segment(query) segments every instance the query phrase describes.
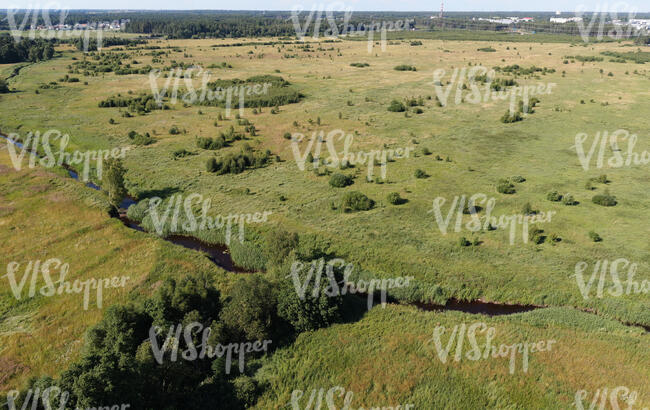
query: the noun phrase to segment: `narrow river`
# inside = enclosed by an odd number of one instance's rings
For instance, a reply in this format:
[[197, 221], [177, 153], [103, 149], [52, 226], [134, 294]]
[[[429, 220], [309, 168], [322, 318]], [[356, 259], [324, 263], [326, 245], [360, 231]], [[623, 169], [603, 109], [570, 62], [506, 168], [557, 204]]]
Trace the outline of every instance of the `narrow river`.
[[[463, 301], [452, 298], [444, 305], [416, 302], [407, 304], [425, 311], [459, 311], [472, 314], [479, 314], [493, 316], [508, 315], [546, 308], [546, 306], [495, 303], [479, 300]], [[223, 245], [208, 244], [190, 236], [173, 235], [163, 238], [171, 243], [201, 252], [207, 256], [216, 265], [227, 271], [235, 273], [250, 273], [252, 272], [236, 266], [233, 262], [227, 246]], [[138, 202], [128, 195], [120, 204], [119, 219], [129, 228], [142, 232], [146, 232], [137, 222], [127, 218], [126, 212], [129, 207]], [[1, 132], [0, 137], [22, 149], [24, 145], [9, 138]], [[77, 172], [66, 166], [69, 176], [79, 181]], [[641, 327], [650, 333], [650, 326], [631, 323], [623, 323], [629, 326]], [[86, 186], [95, 190], [102, 190], [99, 186], [89, 181]], [[595, 314], [596, 313], [583, 309], [575, 308], [584, 312]], [[27, 150], [32, 155], [38, 155], [31, 151]], [[388, 302], [398, 304], [397, 300]], [[375, 295], [378, 301], [379, 295]], [[358, 295], [365, 298], [365, 295]]]

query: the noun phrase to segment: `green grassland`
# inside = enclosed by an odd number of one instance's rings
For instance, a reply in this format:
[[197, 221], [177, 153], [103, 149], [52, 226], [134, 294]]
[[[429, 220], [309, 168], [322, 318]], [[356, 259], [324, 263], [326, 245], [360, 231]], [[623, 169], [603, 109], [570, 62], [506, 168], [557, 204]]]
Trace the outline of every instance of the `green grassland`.
[[[273, 211], [268, 224], [246, 228], [263, 231], [278, 228], [316, 236], [329, 243], [330, 251], [379, 277], [415, 276], [418, 287], [402, 299], [444, 303], [449, 297], [586, 309], [615, 320], [650, 325], [648, 293], [584, 300], [572, 274], [577, 262], [625, 258], [639, 265], [636, 280], [650, 279], [650, 244], [648, 240], [648, 165], [583, 170], [573, 147], [576, 133], [588, 133], [590, 143], [597, 132], [625, 129], [640, 136], [635, 152], [650, 151], [649, 69], [643, 64], [603, 62], [564, 62], [564, 56], [597, 55], [604, 51], [631, 51], [621, 43], [600, 43], [582, 47], [565, 44], [427, 40], [420, 46], [393, 40], [384, 52], [375, 44], [370, 54], [365, 41], [313, 44], [309, 52], [294, 46], [210, 47], [233, 40], [150, 40], [149, 45], [178, 47], [156, 64], [143, 46], [125, 50], [140, 66], [167, 67], [172, 60], [206, 66], [226, 62], [233, 67], [213, 69], [213, 78], [243, 80], [258, 75], [279, 75], [305, 96], [299, 103], [280, 106], [276, 115], [267, 106], [258, 114], [246, 107], [244, 117], [256, 126], [258, 134], [215, 152], [196, 148], [195, 136], [213, 137], [232, 126], [243, 132], [233, 115], [214, 124], [224, 108], [181, 105], [125, 119], [118, 108], [98, 108], [99, 101], [121, 94], [151, 92], [148, 74], [79, 76], [79, 83], [59, 83], [60, 88], [38, 89], [69, 74], [66, 67], [84, 57], [70, 46], [57, 47], [61, 55], [53, 60], [28, 65], [8, 82], [14, 93], [0, 95], [0, 131], [21, 133], [54, 128], [71, 135], [70, 149], [103, 149], [130, 145], [129, 131], [152, 134], [155, 144], [132, 147], [125, 160], [128, 193], [138, 198], [161, 192], [199, 193], [212, 200], [214, 214]], [[263, 397], [260, 408], [286, 405], [292, 389], [327, 388], [338, 384], [348, 386], [364, 404], [412, 398], [426, 404], [442, 389], [450, 397], [467, 394], [467, 404], [519, 408], [534, 395], [538, 407], [570, 406], [572, 393], [583, 387], [591, 392], [604, 385], [639, 387], [648, 374], [647, 337], [616, 323], [569, 309], [552, 309], [492, 320], [515, 341], [557, 337], [561, 356], [536, 356], [527, 377], [510, 379], [503, 362], [471, 362], [445, 367], [419, 348], [436, 322], [451, 324], [474, 318], [454, 313], [421, 313], [409, 308], [395, 307], [374, 310], [357, 322], [301, 335], [295, 345], [279, 352], [263, 369], [271, 389]], [[117, 303], [149, 292], [161, 274], [217, 268], [195, 252], [183, 250], [152, 236], [128, 230], [98, 207], [102, 197], [69, 180], [40, 171], [9, 172], [8, 154], [2, 149], [2, 206], [11, 209], [0, 217], [0, 238], [4, 250], [0, 263], [57, 256], [79, 266], [84, 277], [106, 277], [128, 269], [134, 287], [109, 292], [106, 303]], [[102, 316], [98, 311], [84, 312], [75, 298], [33, 300], [17, 305], [3, 280], [1, 320], [2, 362], [13, 373], [1, 386], [18, 385], [30, 374], [57, 373], [64, 363], [73, 359], [84, 330]], [[533, 78], [517, 77], [519, 84], [556, 83], [552, 94], [539, 96], [541, 103], [521, 122], [506, 125], [498, 120], [508, 108], [507, 102], [453, 105], [453, 90], [447, 107], [436, 107], [433, 71], [442, 68], [449, 73], [470, 63], [489, 67], [513, 65], [554, 68], [556, 72]], [[356, 135], [351, 151], [414, 147], [417, 155], [387, 163], [387, 181], [382, 184], [365, 182], [366, 166], [338, 171], [355, 177], [353, 186], [332, 188], [326, 176], [316, 176], [310, 167], [300, 172], [285, 134], [336, 130]], [[528, 201], [536, 210], [557, 212], [550, 223], [539, 226], [548, 234], [555, 234], [563, 240], [539, 245], [508, 242], [507, 231], [441, 233], [430, 211], [434, 198], [477, 194], [496, 197], [495, 216], [517, 214]], [[280, 156], [281, 161], [237, 174], [216, 175], [205, 171], [206, 159], [239, 151], [244, 143]], [[332, 208], [347, 191], [361, 191], [378, 203], [371, 211], [348, 213]], [[390, 100], [424, 96], [423, 114], [387, 112]], [[524, 176], [514, 195], [499, 194], [495, 188], [500, 178]], [[580, 205], [567, 206], [545, 199], [549, 191], [570, 192]], [[590, 199], [607, 188], [618, 198], [616, 207], [600, 207]], [[389, 374], [393, 366], [397, 394], [369, 384]], [[409, 347], [386, 363], [371, 358], [404, 343]], [[358, 350], [351, 365], [343, 364], [342, 350], [352, 339]], [[594, 183], [595, 191], [586, 191], [585, 182], [602, 174], [608, 175], [608, 186]], [[409, 202], [395, 207], [385, 199], [390, 192], [397, 192]], [[480, 246], [458, 247], [460, 236], [482, 240]], [[180, 148], [197, 154], [178, 159], [171, 155]], [[418, 71], [395, 71], [395, 65], [412, 64]], [[592, 242], [587, 232], [598, 231], [604, 241]], [[3, 77], [11, 76], [14, 66], [0, 66]], [[414, 178], [415, 169], [424, 169], [429, 178]], [[407, 339], [388, 327], [398, 322]], [[435, 376], [448, 373], [453, 382], [440, 382]], [[488, 386], [476, 387], [476, 379], [493, 381]], [[169, 131], [173, 126], [186, 131], [173, 136]], [[349, 65], [359, 61], [370, 65], [362, 69]], [[14, 332], [15, 323], [31, 337]], [[224, 273], [224, 286], [234, 275]], [[477, 52], [487, 46], [497, 52]], [[451, 161], [436, 161], [436, 154]], [[433, 153], [423, 156], [423, 146]]]
[[[307, 404], [311, 391], [341, 386], [354, 394], [351, 408], [415, 404], [415, 408], [467, 409], [471, 408], [528, 409], [573, 408], [577, 390], [587, 390], [590, 403], [595, 391], [603, 386], [626, 386], [640, 393], [635, 407], [643, 408], [650, 398], [642, 393], [647, 385], [648, 338], [609, 320], [563, 308], [554, 308], [503, 317], [487, 319], [459, 312], [432, 313], [420, 312], [408, 307], [389, 306], [384, 309], [376, 307], [357, 322], [335, 325], [327, 329], [301, 335], [291, 347], [277, 351], [268, 363], [262, 366], [256, 376], [267, 389], [254, 408], [287, 408], [293, 390], [306, 392], [300, 401], [303, 407]], [[454, 344], [446, 364], [440, 360], [431, 341], [435, 326], [445, 326], [447, 330], [441, 339], [444, 347], [454, 326], [464, 323], [468, 326], [479, 321], [496, 329], [495, 344], [509, 344], [554, 339], [551, 351], [531, 354], [527, 373], [521, 369], [521, 356], [517, 358], [515, 370], [511, 375], [507, 358], [472, 361], [465, 358], [454, 361]], [[477, 335], [478, 346], [483, 346], [484, 337]], [[342, 396], [334, 401], [338, 407], [344, 402]], [[386, 323], [399, 324], [395, 327], [387, 327]], [[606, 356], [598, 352], [608, 351]]]
[[[300, 103], [281, 106], [277, 115], [266, 108], [259, 115], [246, 108], [244, 116], [256, 126], [258, 135], [246, 141], [256, 149], [269, 149], [283, 160], [242, 174], [216, 176], [205, 171], [205, 160], [216, 153], [195, 148], [195, 136], [213, 136], [232, 126], [241, 131], [234, 118], [213, 123], [223, 108], [175, 105], [170, 111], [156, 110], [146, 115], [122, 119], [117, 108], [98, 108], [98, 102], [121, 93], [151, 92], [148, 75], [101, 74], [33, 94], [38, 85], [59, 79], [81, 53], [62, 48], [63, 57], [26, 67], [9, 84], [18, 91], [1, 97], [3, 130], [58, 129], [72, 136], [71, 149], [103, 148], [129, 145], [128, 131], [151, 132], [157, 143], [130, 150], [126, 160], [128, 190], [136, 197], [171, 188], [211, 198], [216, 213], [272, 211], [271, 224], [293, 231], [314, 233], [331, 242], [333, 252], [380, 276], [415, 275], [419, 283], [418, 299], [443, 301], [450, 297], [585, 308], [622, 320], [650, 325], [647, 294], [583, 300], [572, 274], [576, 262], [624, 258], [639, 264], [637, 278], [648, 278], [648, 226], [642, 222], [647, 211], [647, 166], [582, 170], [573, 146], [576, 133], [588, 133], [591, 142], [596, 132], [624, 128], [640, 136], [635, 151], [649, 150], [643, 135], [648, 131], [648, 71], [644, 65], [603, 62], [562, 64], [566, 55], [598, 55], [603, 51], [620, 50], [621, 44], [593, 44], [586, 48], [565, 44], [543, 44], [424, 40], [422, 46], [410, 46], [408, 42], [389, 45], [384, 53], [376, 44], [369, 55], [366, 42], [350, 41], [312, 45], [310, 52], [291, 46], [210, 47], [230, 40], [153, 41], [151, 45], [180, 47], [153, 67], [166, 66], [171, 59], [205, 66], [227, 62], [232, 68], [213, 69], [213, 78], [241, 79], [268, 74], [279, 75], [306, 96]], [[514, 64], [553, 68], [557, 72], [527, 79], [521, 76], [516, 80], [521, 84], [556, 83], [551, 95], [542, 95], [535, 113], [514, 124], [502, 124], [499, 119], [509, 106], [504, 101], [436, 107], [432, 72], [443, 67], [450, 77], [453, 67], [468, 67], [469, 63], [490, 67]], [[430, 211], [433, 198], [484, 193], [498, 200], [493, 215], [520, 213], [523, 204], [530, 202], [535, 209], [558, 212], [542, 229], [563, 239], [557, 244], [509, 244], [506, 230], [480, 233], [480, 247], [459, 248], [458, 239], [470, 232], [441, 234]], [[340, 130], [356, 135], [351, 151], [414, 146], [417, 156], [388, 163], [387, 184], [365, 183], [365, 166], [342, 172], [357, 176], [353, 185], [343, 189], [330, 188], [327, 177], [298, 169], [285, 133]], [[379, 203], [372, 211], [348, 214], [330, 208], [348, 190], [359, 190]], [[606, 187], [595, 183], [596, 191], [585, 191], [585, 182], [605, 172], [611, 181], [607, 187], [620, 203], [613, 209], [592, 204], [591, 197]], [[422, 114], [389, 113], [386, 109], [390, 100], [431, 95]], [[514, 195], [498, 194], [495, 189], [498, 180], [515, 175], [526, 177]], [[547, 191], [570, 192], [581, 204], [570, 207], [545, 200]], [[409, 202], [396, 208], [385, 201], [387, 193], [396, 191]], [[146, 50], [131, 50], [139, 65], [152, 64]], [[175, 161], [171, 154], [180, 148], [198, 153]], [[594, 244], [586, 233], [596, 230], [605, 240]], [[394, 71], [398, 64], [413, 64], [418, 71]], [[415, 179], [414, 170], [423, 169], [430, 178]], [[239, 143], [216, 154], [240, 151]], [[491, 45], [497, 52], [483, 53], [475, 50]], [[369, 68], [350, 67], [353, 62], [368, 62]], [[172, 125], [187, 132], [170, 136]], [[422, 146], [429, 148], [433, 156], [421, 155]], [[321, 126], [307, 121], [321, 118]], [[436, 154], [452, 162], [434, 160]]]
[[[21, 280], [28, 262], [56, 258], [70, 265], [67, 281], [109, 278], [116, 276], [128, 276], [127, 286], [104, 290], [102, 309], [98, 307], [91, 291], [89, 310], [83, 310], [83, 294], [43, 296], [37, 292], [35, 297], [27, 298], [29, 281], [25, 286], [20, 299], [16, 299], [5, 276], [0, 282], [0, 390], [5, 391], [22, 386], [28, 377], [44, 374], [57, 374], [78, 358], [87, 328], [100, 320], [106, 307], [126, 302], [152, 293], [161, 277], [168, 274], [177, 276], [187, 272], [213, 271], [219, 275], [219, 285], [225, 288], [234, 276], [221, 270], [199, 253], [170, 244], [153, 236], [130, 230], [118, 220], [108, 216], [106, 197], [65, 176], [59, 171], [50, 172], [41, 168], [14, 170], [4, 143], [0, 141], [0, 245], [3, 250], [0, 256], [0, 263], [4, 276], [8, 263], [17, 262], [21, 267], [17, 273], [17, 280]], [[39, 278], [37, 290], [44, 285], [43, 278]], [[59, 277], [58, 271], [52, 271], [54, 281]]]

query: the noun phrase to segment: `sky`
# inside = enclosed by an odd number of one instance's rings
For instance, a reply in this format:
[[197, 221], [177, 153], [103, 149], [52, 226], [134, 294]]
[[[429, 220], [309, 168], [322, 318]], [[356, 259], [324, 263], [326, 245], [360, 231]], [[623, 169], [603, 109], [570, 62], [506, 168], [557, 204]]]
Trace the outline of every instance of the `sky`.
[[[333, 10], [350, 8], [354, 11], [440, 11], [440, 0], [429, 1], [423, 0], [344, 0], [340, 1], [330, 0], [220, 0], [102, 0], [0, 0], [0, 9], [9, 8], [89, 9], [122, 9], [134, 10], [139, 9], [158, 10], [162, 9], [179, 10], [199, 9], [222, 10], [290, 10], [299, 5], [308, 10], [315, 6], [323, 5], [326, 10], [328, 4], [338, 4], [344, 7], [333, 7]], [[511, 0], [445, 0], [445, 11], [562, 11], [573, 12], [582, 6], [582, 10], [609, 10], [616, 9], [621, 14], [634, 10], [638, 12], [650, 12], [650, 0], [603, 1], [597, 0], [535, 0], [531, 1]]]

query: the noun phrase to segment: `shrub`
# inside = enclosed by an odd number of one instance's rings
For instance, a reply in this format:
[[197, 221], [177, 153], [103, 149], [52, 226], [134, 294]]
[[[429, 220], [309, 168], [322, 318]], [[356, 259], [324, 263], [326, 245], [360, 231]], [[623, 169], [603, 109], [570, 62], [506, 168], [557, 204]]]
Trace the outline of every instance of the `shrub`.
[[369, 64], [367, 63], [351, 63], [350, 66], [360, 68], [369, 67]]
[[347, 210], [358, 211], [371, 210], [374, 206], [375, 202], [369, 198], [365, 195], [358, 191], [347, 192], [343, 197], [342, 204], [343, 209]]
[[416, 169], [415, 174], [414, 174], [416, 178], [421, 179], [426, 178], [429, 176], [424, 171], [420, 169]]
[[420, 108], [418, 107], [416, 108], [412, 111], [416, 114], [422, 114], [424, 111]]
[[571, 194], [565, 194], [562, 199], [562, 203], [565, 205], [570, 206], [577, 205], [578, 202], [575, 199]]
[[276, 312], [276, 296], [273, 285], [257, 274], [239, 279], [233, 286], [229, 294], [230, 300], [223, 309], [220, 316], [223, 323], [235, 340], [274, 340], [273, 336], [277, 335], [276, 327], [278, 323]]
[[[292, 280], [284, 280], [278, 294], [278, 315], [289, 323], [297, 332], [312, 331], [328, 326], [337, 321], [340, 317], [339, 311], [342, 305], [342, 296], [338, 295], [331, 297], [326, 293], [327, 289], [332, 286], [326, 277], [319, 281], [309, 282], [304, 295], [299, 295], [295, 288]], [[310, 270], [308, 266], [300, 271], [295, 271], [291, 273], [297, 275], [301, 284], [309, 279], [309, 275], [305, 273]]]
[[427, 156], [432, 154], [432, 153], [427, 147], [423, 147], [422, 150], [423, 155]]
[[10, 91], [6, 82], [4, 79], [0, 78], [0, 94], [3, 93], [9, 93]]
[[287, 132], [285, 132], [283, 136], [284, 139], [290, 140], [292, 137], [291, 133]]
[[606, 174], [603, 174], [594, 179], [596, 182], [604, 184], [607, 184], [609, 181]]
[[541, 229], [536, 227], [533, 227], [529, 232], [528, 237], [529, 241], [530, 241], [535, 244], [540, 244], [544, 242], [546, 238], [543, 234], [545, 232]]
[[510, 113], [510, 111], [507, 111], [501, 118], [501, 122], [504, 123], [512, 123], [520, 121], [524, 120], [520, 112]]
[[514, 194], [516, 191], [513, 184], [507, 180], [500, 180], [497, 185], [497, 192], [504, 194]]
[[292, 251], [298, 247], [299, 243], [299, 238], [298, 234], [279, 229], [274, 229], [274, 230], [267, 232], [264, 237], [264, 241], [263, 252], [268, 262], [274, 265], [281, 265]]
[[616, 197], [609, 194], [609, 191], [605, 191], [605, 193], [603, 194], [596, 195], [592, 198], [592, 202], [599, 205], [608, 207], [617, 205]]
[[392, 100], [388, 108], [388, 111], [393, 112], [402, 112], [406, 111], [406, 108], [404, 104], [396, 100]]
[[271, 161], [271, 153], [268, 149], [265, 153], [257, 152], [253, 152], [252, 148], [247, 146], [242, 149], [241, 153], [237, 154], [230, 153], [218, 160], [212, 158], [208, 160], [207, 167], [208, 172], [214, 172], [218, 175], [229, 174], [236, 174], [241, 173], [248, 168], [259, 168], [264, 167], [267, 163]]
[[482, 48], [478, 48], [477, 51], [486, 52], [496, 52], [497, 50], [491, 47], [484, 47]]
[[417, 71], [415, 66], [410, 65], [402, 64], [404, 65], [399, 65], [395, 67], [394, 66], [394, 70], [399, 71]]
[[522, 183], [526, 181], [527, 180], [523, 177], [518, 175], [510, 178], [510, 181], [517, 183]]
[[351, 178], [345, 175], [338, 173], [334, 173], [331, 177], [329, 181], [329, 183], [332, 187], [341, 188], [345, 187], [352, 184], [353, 182]]
[[145, 135], [138, 134], [138, 133], [134, 131], [130, 131], [128, 135], [128, 138], [132, 140], [132, 142], [136, 145], [144, 146], [149, 145], [155, 142], [157, 141], [155, 139], [151, 137], [149, 133], [145, 133]]
[[471, 245], [471, 242], [466, 239], [465, 237], [461, 237], [459, 240], [459, 245], [462, 247], [466, 247]]
[[392, 192], [387, 195], [387, 199], [390, 204], [395, 205], [399, 205], [403, 203], [404, 199], [396, 192]]
[[196, 144], [198, 148], [209, 150], [217, 150], [222, 148], [227, 145], [224, 136], [219, 136], [214, 138], [204, 137], [196, 137]]
[[172, 126], [169, 130], [169, 134], [173, 135], [177, 135], [180, 134], [180, 130], [175, 126]]
[[599, 234], [593, 231], [590, 231], [588, 234], [589, 238], [594, 242], [601, 242], [602, 240], [602, 239]]
[[188, 156], [193, 155], [193, 153], [184, 149], [180, 149], [175, 151], [172, 153], [172, 158], [175, 159], [182, 158]]
[[533, 209], [530, 203], [528, 202], [523, 206], [522, 211], [523, 215], [533, 215], [537, 213], [537, 211]]
[[554, 202], [558, 202], [562, 200], [562, 195], [560, 194], [556, 191], [552, 191], [547, 194], [547, 199], [550, 201]]

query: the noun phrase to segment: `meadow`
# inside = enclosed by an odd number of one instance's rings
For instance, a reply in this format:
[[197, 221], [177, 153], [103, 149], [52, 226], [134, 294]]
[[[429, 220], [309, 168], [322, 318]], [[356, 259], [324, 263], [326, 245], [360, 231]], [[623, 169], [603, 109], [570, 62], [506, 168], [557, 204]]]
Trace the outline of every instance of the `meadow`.
[[[413, 275], [416, 286], [392, 295], [397, 301], [445, 303], [450, 298], [552, 307], [489, 321], [514, 340], [558, 338], [559, 355], [534, 357], [530, 375], [510, 379], [501, 361], [469, 362], [444, 367], [420, 347], [435, 324], [469, 322], [476, 317], [458, 313], [427, 313], [400, 306], [374, 310], [356, 321], [300, 335], [295, 344], [277, 351], [254, 377], [269, 387], [258, 402], [258, 408], [285, 407], [292, 390], [348, 385], [363, 404], [413, 399], [418, 404], [448, 402], [451, 397], [466, 397], [464, 404], [519, 409], [535, 397], [533, 408], [569, 407], [575, 390], [623, 385], [641, 390], [648, 377], [647, 332], [621, 323], [650, 326], [649, 293], [584, 298], [575, 276], [576, 263], [587, 262], [589, 276], [596, 261], [625, 259], [639, 265], [635, 280], [650, 280], [648, 164], [583, 168], [576, 152], [576, 134], [585, 133], [587, 151], [597, 134], [624, 129], [639, 136], [634, 152], [650, 151], [647, 135], [650, 128], [650, 71], [644, 63], [613, 61], [602, 52], [625, 53], [638, 50], [631, 42], [581, 43], [506, 41], [423, 39], [391, 38], [386, 48], [364, 41], [308, 41], [304, 44], [266, 44], [268, 39], [149, 40], [146, 45], [109, 47], [104, 53], [128, 53], [121, 63], [135, 69], [198, 65], [212, 71], [211, 80], [239, 80], [271, 75], [287, 80], [289, 89], [303, 95], [298, 103], [245, 108], [240, 119], [235, 106], [228, 117], [224, 107], [177, 103], [139, 113], [124, 107], [100, 108], [101, 101], [152, 93], [148, 72], [123, 75], [103, 71], [86, 77], [76, 63], [98, 61], [69, 46], [58, 46], [55, 59], [25, 65], [7, 82], [14, 92], [0, 95], [0, 131], [6, 134], [55, 129], [70, 136], [70, 151], [130, 147], [125, 160], [126, 188], [134, 199], [196, 193], [212, 200], [211, 214], [271, 212], [268, 223], [246, 226], [246, 258], [262, 260], [262, 236], [277, 229], [315, 237], [332, 254], [379, 278]], [[2, 192], [1, 243], [5, 249], [0, 266], [38, 252], [63, 255], [90, 277], [108, 277], [117, 271], [129, 271], [133, 286], [111, 293], [113, 304], [148, 293], [161, 275], [196, 269], [217, 272], [224, 290], [232, 277], [192, 251], [179, 249], [155, 236], [131, 231], [107, 216], [104, 199], [75, 182], [40, 171], [13, 172], [3, 148]], [[15, 303], [4, 281], [1, 317], [3, 367], [13, 370], [2, 386], [24, 381], [29, 374], [56, 373], [59, 367], [54, 358], [67, 351], [64, 362], [72, 359], [86, 327], [100, 319], [100, 313], [78, 311], [75, 298]], [[455, 196], [480, 194], [496, 198], [493, 216], [521, 214], [526, 205], [544, 213], [555, 212], [550, 222], [537, 224], [545, 236], [543, 243], [524, 243], [520, 227], [513, 245], [507, 229], [441, 233], [431, 208], [435, 198], [445, 197], [444, 216]], [[446, 103], [438, 104], [434, 72], [443, 69], [443, 87], [456, 70], [479, 67], [499, 67], [497, 78], [513, 79], [520, 85], [554, 84], [522, 121], [502, 123], [509, 101], [456, 102], [456, 82]], [[308, 164], [300, 170], [290, 135], [303, 134], [306, 140], [297, 144], [303, 154], [313, 133], [336, 131], [353, 136], [350, 152], [410, 148], [411, 156], [386, 162], [386, 179], [380, 177], [381, 164], [375, 164], [373, 179], [368, 182], [368, 164], [336, 169]], [[256, 152], [270, 150], [272, 159], [262, 166], [222, 175], [206, 171], [206, 160], [239, 153], [246, 143]], [[376, 202], [371, 210], [345, 213], [341, 203], [346, 192], [359, 191]], [[231, 126], [244, 137], [216, 150], [198, 148], [196, 139], [228, 133]], [[592, 197], [607, 191], [616, 197], [617, 206], [605, 207], [592, 202]], [[335, 172], [351, 177], [351, 185], [333, 188], [328, 181]], [[575, 205], [547, 200], [549, 192], [573, 195]], [[510, 179], [515, 194], [497, 192], [502, 179]], [[145, 145], [135, 145], [130, 131], [154, 139]], [[544, 70], [515, 74], [505, 68], [513, 65]], [[405, 113], [387, 110], [393, 99], [407, 105]], [[10, 330], [16, 322], [31, 335], [27, 340]], [[387, 198], [394, 191], [407, 201], [395, 206]], [[0, 74], [9, 78], [17, 65], [3, 65]], [[377, 383], [394, 369], [389, 389]], [[354, 340], [355, 352], [339, 355]], [[374, 358], [392, 351], [389, 363]], [[586, 56], [603, 57], [602, 61], [579, 61]], [[337, 151], [343, 151], [344, 139], [334, 141]], [[442, 372], [450, 377], [444, 382], [432, 376]], [[78, 82], [58, 81], [66, 76], [79, 78]], [[595, 243], [589, 232], [596, 232], [603, 239]], [[415, 70], [395, 70], [400, 65], [415, 66]], [[401, 335], [389, 326], [399, 321]], [[640, 399], [646, 405], [650, 399], [647, 392]], [[471, 246], [459, 246], [464, 237]]]

